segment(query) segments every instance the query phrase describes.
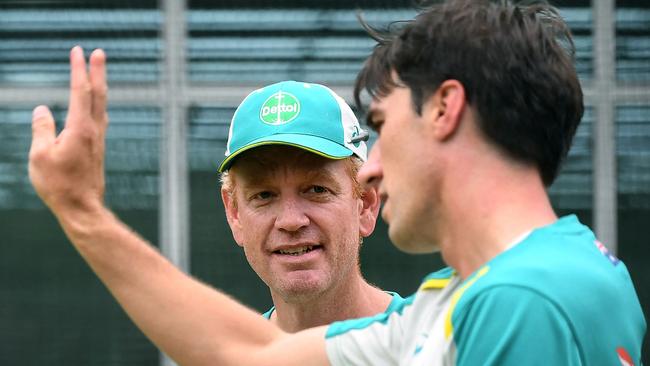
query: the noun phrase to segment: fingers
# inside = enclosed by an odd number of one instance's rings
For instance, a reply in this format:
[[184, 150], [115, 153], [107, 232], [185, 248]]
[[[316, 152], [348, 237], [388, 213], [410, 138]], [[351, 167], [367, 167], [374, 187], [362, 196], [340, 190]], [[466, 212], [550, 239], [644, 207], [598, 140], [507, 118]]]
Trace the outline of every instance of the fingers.
[[32, 123], [32, 137], [31, 152], [41, 151], [51, 145], [54, 141], [56, 136], [55, 123], [54, 119], [50, 111], [46, 106], [40, 105], [33, 110]]
[[71, 70], [70, 83], [70, 96], [68, 110], [68, 117], [66, 121], [66, 127], [76, 128], [80, 124], [91, 114], [91, 87], [86, 68], [86, 63], [81, 46], [74, 46], [70, 53], [70, 66]]
[[107, 122], [106, 113], [107, 90], [106, 71], [106, 56], [102, 49], [96, 49], [91, 53], [89, 62], [90, 64], [90, 82], [92, 93], [92, 105], [91, 112], [94, 120], [104, 124]]

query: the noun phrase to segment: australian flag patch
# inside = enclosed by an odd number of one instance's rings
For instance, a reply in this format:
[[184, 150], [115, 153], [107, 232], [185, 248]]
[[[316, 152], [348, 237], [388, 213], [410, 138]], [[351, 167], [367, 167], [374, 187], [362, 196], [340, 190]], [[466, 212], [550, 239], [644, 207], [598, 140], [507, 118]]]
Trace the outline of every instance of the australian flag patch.
[[620, 261], [617, 257], [610, 252], [607, 247], [603, 245], [600, 241], [596, 240], [595, 239], [594, 243], [599, 250], [615, 267]]

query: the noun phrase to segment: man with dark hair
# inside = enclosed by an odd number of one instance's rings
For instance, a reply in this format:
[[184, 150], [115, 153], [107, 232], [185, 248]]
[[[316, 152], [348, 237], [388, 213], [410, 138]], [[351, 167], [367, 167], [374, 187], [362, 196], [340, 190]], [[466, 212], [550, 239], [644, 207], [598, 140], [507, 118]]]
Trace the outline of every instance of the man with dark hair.
[[360, 182], [377, 187], [385, 203], [382, 214], [389, 223], [389, 235], [396, 246], [407, 252], [420, 253], [438, 250], [453, 269], [429, 275], [416, 293], [392, 312], [288, 334], [219, 293], [183, 275], [121, 223], [103, 206], [103, 132], [106, 124], [104, 58], [100, 50], [91, 55], [88, 77], [82, 55], [73, 53], [70, 109], [64, 132], [56, 138], [53, 120], [45, 107], [35, 108], [29, 174], [40, 196], [57, 216], [71, 241], [141, 329], [156, 344], [181, 364], [260, 365], [509, 365], [520, 364], [587, 365], [640, 363], [645, 321], [627, 269], [573, 216], [557, 219], [544, 188], [555, 179], [582, 114], [582, 96], [573, 65], [570, 33], [554, 9], [547, 5], [516, 6], [506, 1], [495, 3], [485, 0], [451, 0], [427, 9], [392, 35], [384, 35], [359, 76], [356, 91], [367, 90], [372, 97], [368, 120], [379, 133], [379, 141], [359, 174]]
[[[417, 293], [414, 304], [401, 317], [410, 330], [401, 343], [402, 359], [419, 364], [425, 360], [441, 360], [440, 364], [515, 364], [519, 363], [570, 364], [632, 364], [640, 361], [640, 350], [646, 326], [639, 302], [626, 268], [574, 215], [557, 218], [544, 188], [552, 184], [567, 153], [583, 112], [582, 92], [573, 64], [573, 46], [570, 33], [555, 9], [545, 4], [524, 7], [486, 1], [451, 1], [424, 11], [393, 35], [374, 34], [379, 43], [358, 77], [355, 94], [358, 103], [363, 89], [373, 97], [367, 120], [381, 134], [374, 155], [360, 173], [360, 181], [379, 187], [384, 203], [382, 214], [388, 223], [391, 241], [402, 250], [415, 253], [441, 251], [445, 261], [464, 283], [454, 292], [441, 317], [430, 317], [427, 311], [439, 305], [439, 296], [428, 298], [425, 286]], [[355, 345], [363, 344], [365, 353], [394, 330], [379, 324], [373, 332], [348, 332], [344, 323], [328, 349], [330, 358], [349, 364], [361, 352]]]

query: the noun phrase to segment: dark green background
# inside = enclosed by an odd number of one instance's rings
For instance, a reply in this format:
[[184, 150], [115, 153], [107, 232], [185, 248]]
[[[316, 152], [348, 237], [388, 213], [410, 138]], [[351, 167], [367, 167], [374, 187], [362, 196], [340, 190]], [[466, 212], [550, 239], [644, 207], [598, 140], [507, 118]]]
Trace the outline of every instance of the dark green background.
[[[158, 365], [159, 352], [136, 328], [68, 242], [54, 218], [36, 198], [27, 177], [26, 161], [31, 130], [29, 125], [31, 105], [0, 105], [0, 365]], [[161, 79], [163, 46], [160, 29], [161, 16], [158, 1], [20, 1], [0, 0], [0, 93], [7, 93], [4, 87], [31, 87], [37, 94], [41, 87], [65, 86], [68, 78], [67, 52], [73, 44], [107, 49], [110, 85], [122, 87], [156, 85]], [[316, 23], [304, 25], [307, 29], [284, 29], [281, 18], [276, 20], [277, 29], [258, 29], [255, 17], [243, 19], [241, 29], [222, 27], [218, 21], [199, 24], [190, 19], [188, 30], [188, 78], [191, 83], [218, 85], [253, 85], [291, 79], [349, 85], [372, 45], [361, 29], [350, 29], [330, 10], [385, 9], [387, 15], [399, 13], [411, 1], [351, 1], [329, 0], [318, 3], [324, 12]], [[240, 248], [233, 241], [223, 213], [216, 168], [223, 154], [227, 126], [235, 106], [225, 107], [215, 100], [215, 105], [193, 105], [188, 108], [189, 137], [191, 274], [257, 310], [264, 311], [272, 304], [267, 289], [248, 265]], [[107, 159], [107, 200], [118, 216], [154, 245], [159, 241], [159, 160], [162, 116], [157, 106], [112, 106]], [[650, 117], [650, 99], [633, 105], [616, 107], [616, 124], [618, 203], [618, 256], [627, 264], [647, 317], [650, 313]], [[422, 276], [443, 266], [439, 255], [409, 256], [396, 250], [388, 241], [385, 224], [380, 221], [374, 234], [364, 242], [361, 257], [363, 273], [372, 284], [408, 295], [416, 289]], [[650, 5], [646, 0], [617, 1], [616, 83], [648, 87], [650, 80]], [[593, 109], [589, 105], [570, 155], [557, 183], [549, 191], [559, 214], [576, 213], [584, 224], [592, 225], [593, 177]], [[581, 0], [553, 1], [565, 10], [578, 47], [576, 68], [584, 85], [589, 86], [594, 74], [590, 2]], [[226, 1], [222, 2], [191, 0], [188, 4], [193, 15], [235, 7], [250, 9], [313, 9], [313, 2], [285, 1]], [[15, 10], [41, 11], [52, 23], [52, 28], [43, 28]], [[120, 9], [126, 15], [142, 12], [142, 20], [116, 20], [105, 14], [84, 11]], [[66, 11], [81, 13], [81, 26], [66, 19]], [[65, 117], [65, 106], [53, 106], [59, 126]], [[646, 339], [643, 362], [650, 363], [650, 348]], [[22, 20], [15, 29], [8, 21]]]

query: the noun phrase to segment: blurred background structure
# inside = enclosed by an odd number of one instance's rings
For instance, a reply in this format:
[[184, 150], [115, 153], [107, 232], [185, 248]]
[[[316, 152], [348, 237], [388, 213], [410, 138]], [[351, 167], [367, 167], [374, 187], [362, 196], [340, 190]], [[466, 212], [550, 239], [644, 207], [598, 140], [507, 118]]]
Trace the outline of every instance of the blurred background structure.
[[[256, 87], [287, 79], [325, 83], [351, 102], [353, 80], [374, 43], [360, 27], [354, 13], [360, 8], [369, 22], [377, 26], [411, 18], [417, 13], [410, 0], [381, 0], [261, 1], [153, 0], [0, 0], [0, 365], [153, 365], [170, 364], [131, 322], [69, 244], [56, 221], [37, 198], [27, 176], [27, 156], [31, 135], [31, 108], [44, 103], [54, 109], [59, 126], [64, 122], [68, 95], [68, 51], [78, 43], [88, 52], [101, 47], [108, 53], [110, 120], [107, 147], [107, 202], [121, 218], [187, 272], [262, 312], [272, 304], [265, 286], [250, 269], [240, 249], [232, 240], [223, 212], [216, 169], [223, 156], [230, 118], [239, 102]], [[554, 0], [574, 32], [577, 49], [577, 68], [584, 88], [587, 111], [559, 180], [549, 190], [558, 214], [577, 213], [582, 222], [596, 229], [599, 239], [627, 263], [648, 318], [650, 314], [650, 89], [650, 2], [639, 0]], [[415, 261], [391, 247], [383, 221], [362, 249], [362, 270], [372, 283], [407, 295], [415, 290], [422, 276], [443, 266], [439, 255], [419, 256]], [[646, 338], [643, 361], [650, 363], [650, 349]]]

